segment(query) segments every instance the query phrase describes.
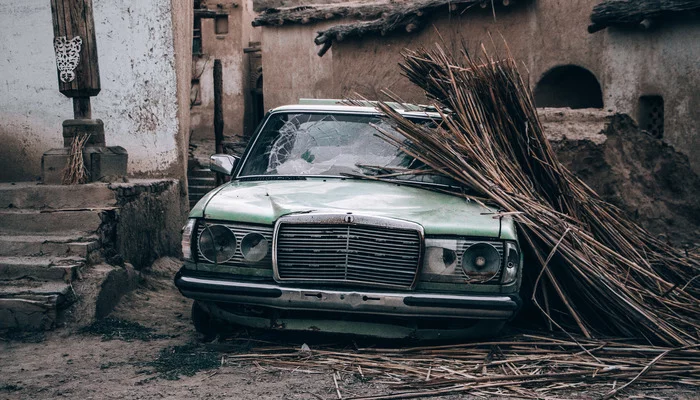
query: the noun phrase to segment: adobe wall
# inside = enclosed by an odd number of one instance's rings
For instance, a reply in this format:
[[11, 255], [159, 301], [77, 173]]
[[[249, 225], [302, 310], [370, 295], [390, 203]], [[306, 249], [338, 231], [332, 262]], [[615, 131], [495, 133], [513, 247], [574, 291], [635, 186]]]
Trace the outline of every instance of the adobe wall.
[[[128, 173], [133, 176], [181, 176], [183, 170], [180, 143], [187, 129], [189, 108], [181, 109], [184, 102], [182, 78], [189, 81], [190, 45], [178, 38], [182, 26], [191, 26], [191, 3], [185, 0], [121, 1], [93, 0], [94, 14], [102, 89], [99, 95], [92, 100], [92, 116], [104, 120], [107, 146], [124, 146], [129, 154]], [[3, 2], [0, 6], [0, 48], [0, 85], [3, 89], [0, 106], [0, 181], [34, 180], [40, 176], [41, 155], [49, 149], [62, 146], [61, 122], [72, 117], [72, 102], [58, 92], [50, 3], [43, 0], [28, 0], [20, 2]]]
[[244, 57], [243, 49], [248, 43], [243, 43], [243, 15], [245, 11], [245, 3], [224, 3], [220, 9], [214, 4], [208, 5], [209, 9], [221, 12], [228, 13], [228, 34], [216, 34], [215, 27], [215, 20], [211, 18], [201, 18], [202, 40], [202, 56], [193, 56], [194, 63], [191, 77], [199, 79], [199, 104], [193, 104], [191, 110], [192, 139], [214, 140], [214, 92], [213, 69], [215, 59], [220, 59], [222, 64], [222, 100], [224, 124], [224, 136], [230, 137], [242, 134], [245, 108], [243, 100], [244, 92], [247, 87], [245, 82], [247, 61]]
[[300, 98], [323, 98], [334, 97], [337, 84], [334, 82], [337, 71], [334, 70], [334, 47], [324, 57], [319, 58], [313, 41], [316, 31], [335, 24], [331, 22], [303, 26], [295, 25], [276, 27], [262, 27], [262, 59], [264, 74], [264, 102], [266, 110], [287, 104], [296, 104]]

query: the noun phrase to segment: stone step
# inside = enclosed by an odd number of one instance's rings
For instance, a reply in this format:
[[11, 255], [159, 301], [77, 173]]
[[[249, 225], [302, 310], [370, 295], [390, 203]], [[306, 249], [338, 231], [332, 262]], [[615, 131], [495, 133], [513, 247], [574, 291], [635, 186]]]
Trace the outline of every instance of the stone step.
[[101, 224], [101, 213], [115, 209], [110, 207], [108, 208], [81, 209], [41, 210], [22, 210], [0, 209], [0, 233], [24, 233], [28, 234], [41, 233], [61, 234], [61, 232], [82, 232], [95, 233]]
[[0, 234], [0, 256], [77, 256], [86, 258], [90, 252], [99, 248], [99, 243], [97, 236], [77, 233], [72, 235], [64, 235], [60, 236], [50, 235], [4, 235]]
[[214, 189], [216, 187], [214, 186], [189, 186], [189, 192], [192, 193], [200, 193], [205, 194]]
[[114, 191], [109, 188], [108, 184], [102, 183], [79, 185], [47, 185], [30, 182], [20, 183], [0, 183], [0, 209], [34, 209], [95, 208], [116, 206], [116, 197]]
[[216, 180], [217, 179], [213, 176], [209, 177], [188, 177], [188, 181], [189, 185], [200, 186], [216, 185], [215, 184]]
[[209, 169], [203, 168], [193, 168], [195, 169], [190, 169], [188, 172], [188, 179], [197, 178], [213, 178], [215, 177], [215, 173]]
[[26, 331], [37, 330], [47, 330], [55, 327], [59, 309], [65, 308], [77, 299], [70, 285], [62, 282], [41, 282], [29, 280], [18, 280], [16, 281], [0, 281], [0, 329], [9, 329]]
[[61, 281], [68, 283], [79, 277], [80, 270], [85, 264], [85, 259], [80, 257], [0, 257], [0, 281], [13, 281], [25, 279], [29, 279], [39, 281], [46, 280]]

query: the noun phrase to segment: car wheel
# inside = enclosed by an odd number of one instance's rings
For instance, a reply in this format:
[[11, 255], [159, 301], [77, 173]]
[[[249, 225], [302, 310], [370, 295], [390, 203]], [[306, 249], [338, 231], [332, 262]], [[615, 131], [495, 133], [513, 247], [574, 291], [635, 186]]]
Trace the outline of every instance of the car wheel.
[[212, 317], [196, 300], [192, 305], [191, 317], [195, 330], [203, 336], [203, 340], [208, 342], [216, 338], [217, 332], [215, 321]]

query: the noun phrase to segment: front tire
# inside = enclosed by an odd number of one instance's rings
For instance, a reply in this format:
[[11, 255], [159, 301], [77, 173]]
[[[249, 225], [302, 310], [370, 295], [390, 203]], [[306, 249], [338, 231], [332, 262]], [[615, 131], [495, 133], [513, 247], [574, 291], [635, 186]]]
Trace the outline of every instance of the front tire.
[[191, 317], [195, 330], [203, 336], [203, 341], [208, 342], [216, 338], [217, 332], [215, 321], [209, 313], [195, 300], [192, 305]]

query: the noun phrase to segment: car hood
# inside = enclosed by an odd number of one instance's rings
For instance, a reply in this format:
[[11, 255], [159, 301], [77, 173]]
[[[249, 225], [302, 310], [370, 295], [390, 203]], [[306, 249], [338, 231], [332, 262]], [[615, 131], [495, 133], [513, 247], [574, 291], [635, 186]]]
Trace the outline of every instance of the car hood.
[[496, 211], [460, 197], [402, 184], [353, 179], [321, 178], [309, 178], [304, 180], [247, 181], [235, 181], [219, 188], [203, 198], [191, 212], [190, 217], [202, 217], [213, 220], [222, 220], [271, 225], [280, 217], [288, 214], [302, 212], [326, 212], [351, 213], [400, 219], [415, 222], [422, 225], [427, 235], [459, 235], [495, 238], [501, 236], [501, 220], [490, 215]]

